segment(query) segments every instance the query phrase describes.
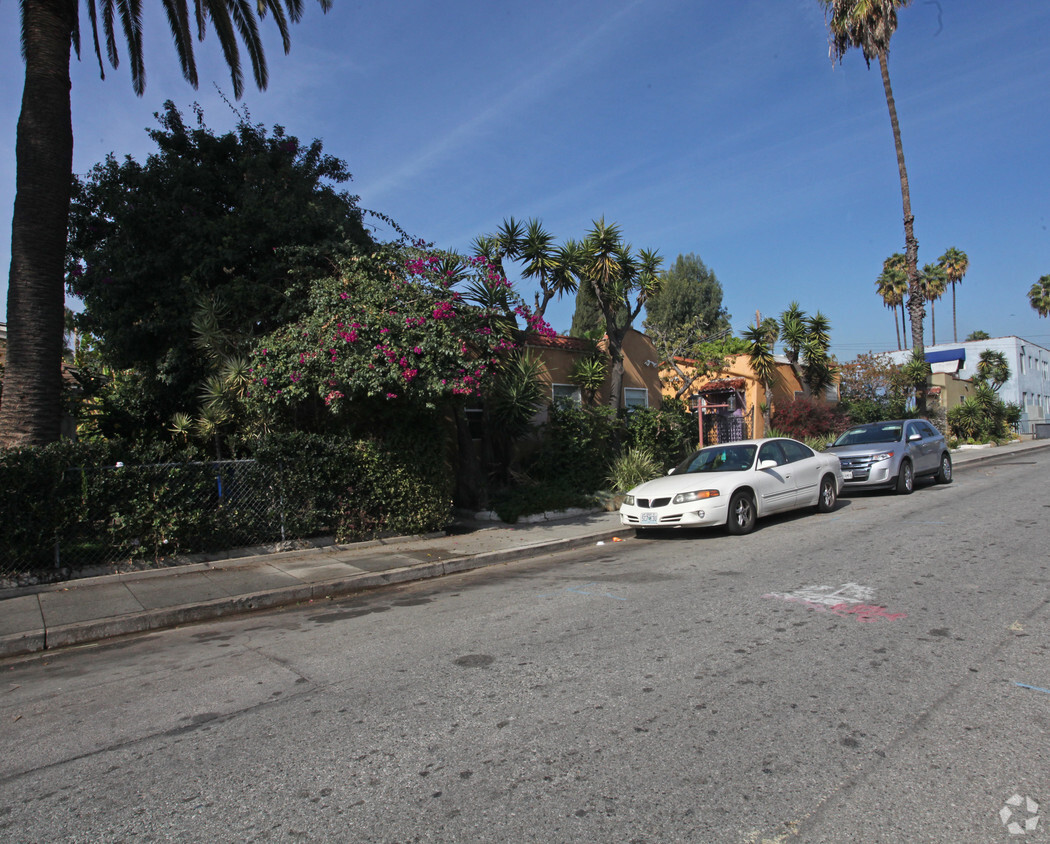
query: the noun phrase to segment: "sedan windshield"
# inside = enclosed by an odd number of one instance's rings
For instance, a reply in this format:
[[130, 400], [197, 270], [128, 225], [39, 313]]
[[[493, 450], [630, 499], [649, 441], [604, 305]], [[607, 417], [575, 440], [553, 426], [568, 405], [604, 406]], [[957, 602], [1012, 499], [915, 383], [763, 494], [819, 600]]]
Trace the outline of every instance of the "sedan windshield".
[[848, 430], [841, 435], [833, 442], [831, 446], [847, 446], [874, 443], [890, 443], [900, 441], [902, 434], [902, 425], [898, 423], [894, 424], [881, 423], [859, 426]]
[[756, 445], [743, 445], [737, 446], [728, 445], [707, 448], [695, 453], [676, 467], [675, 474], [744, 471], [752, 467], [757, 449]]

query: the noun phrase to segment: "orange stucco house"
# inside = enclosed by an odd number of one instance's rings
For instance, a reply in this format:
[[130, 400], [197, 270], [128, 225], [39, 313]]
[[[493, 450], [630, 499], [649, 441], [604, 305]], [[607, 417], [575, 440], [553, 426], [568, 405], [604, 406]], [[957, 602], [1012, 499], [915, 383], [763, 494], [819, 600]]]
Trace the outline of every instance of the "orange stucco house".
[[[752, 370], [748, 356], [741, 354], [730, 357], [725, 368], [720, 372], [698, 378], [682, 396], [693, 412], [700, 411], [702, 418], [702, 444], [762, 437], [766, 434], [761, 406], [766, 402], [765, 389]], [[772, 403], [774, 411], [778, 404], [809, 394], [798, 373], [786, 357], [776, 356], [779, 377], [772, 390]], [[682, 382], [672, 367], [664, 363], [661, 368], [664, 398], [673, 398]], [[838, 402], [837, 383], [817, 400]], [[694, 368], [691, 361], [679, 359], [677, 365], [688, 374]]]
[[[623, 341], [624, 374], [620, 407], [659, 407], [664, 395], [660, 376], [659, 357], [651, 340], [643, 333], [630, 329]], [[548, 403], [557, 399], [582, 400], [580, 388], [572, 382], [570, 373], [576, 361], [587, 356], [593, 347], [589, 341], [565, 336], [547, 337], [535, 334], [528, 334], [524, 343], [526, 350], [543, 361], [545, 368], [544, 379]], [[594, 401], [601, 404], [610, 404], [610, 383], [608, 377]], [[605, 337], [599, 344], [600, 349], [607, 350], [609, 341]], [[545, 410], [540, 416], [546, 417]]]

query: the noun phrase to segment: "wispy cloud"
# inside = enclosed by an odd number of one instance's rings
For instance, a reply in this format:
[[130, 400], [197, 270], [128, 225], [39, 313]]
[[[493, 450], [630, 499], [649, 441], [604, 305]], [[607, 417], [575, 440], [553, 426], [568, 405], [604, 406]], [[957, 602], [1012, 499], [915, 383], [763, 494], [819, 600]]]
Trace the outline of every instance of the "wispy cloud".
[[581, 63], [598, 49], [604, 52], [611, 49], [610, 35], [625, 27], [634, 10], [646, 4], [646, 0], [629, 0], [607, 15], [593, 31], [581, 37], [574, 33], [562, 39], [572, 41], [572, 46], [564, 50], [553, 50], [555, 57], [544, 66], [516, 83], [490, 105], [416, 151], [412, 157], [373, 182], [360, 184], [360, 190], [374, 203], [440, 161], [483, 137], [487, 127], [501, 123], [509, 116], [546, 97], [552, 89], [565, 84], [565, 77], [573, 66]]

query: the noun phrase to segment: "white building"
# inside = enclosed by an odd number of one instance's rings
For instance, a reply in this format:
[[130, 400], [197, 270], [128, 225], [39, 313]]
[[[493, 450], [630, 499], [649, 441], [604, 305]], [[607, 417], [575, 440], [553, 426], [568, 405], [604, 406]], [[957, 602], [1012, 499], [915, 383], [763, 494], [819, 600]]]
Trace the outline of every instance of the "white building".
[[[925, 346], [926, 355], [935, 359], [952, 356], [943, 354], [958, 350], [963, 354], [955, 369], [951, 360], [930, 364], [937, 371], [952, 371], [961, 379], [973, 379], [981, 353], [986, 350], [1002, 352], [1009, 366], [1010, 378], [997, 392], [1002, 401], [1018, 404], [1022, 411], [1020, 432], [1031, 433], [1033, 424], [1050, 420], [1050, 351], [1036, 344], [1015, 336], [1009, 336], [981, 340]], [[894, 351], [886, 354], [895, 363], [904, 363], [911, 357], [911, 351]]]

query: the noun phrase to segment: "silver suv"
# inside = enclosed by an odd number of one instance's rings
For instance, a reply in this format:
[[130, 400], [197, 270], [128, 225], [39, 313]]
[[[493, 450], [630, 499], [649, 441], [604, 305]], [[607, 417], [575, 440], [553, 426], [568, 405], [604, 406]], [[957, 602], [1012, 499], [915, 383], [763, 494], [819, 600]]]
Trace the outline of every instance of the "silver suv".
[[844, 482], [844, 491], [853, 488], [893, 487], [900, 495], [913, 492], [915, 477], [931, 476], [939, 483], [946, 484], [952, 481], [952, 462], [944, 436], [927, 421], [920, 419], [887, 421], [858, 425], [850, 428], [837, 438], [826, 450], [839, 456]]

